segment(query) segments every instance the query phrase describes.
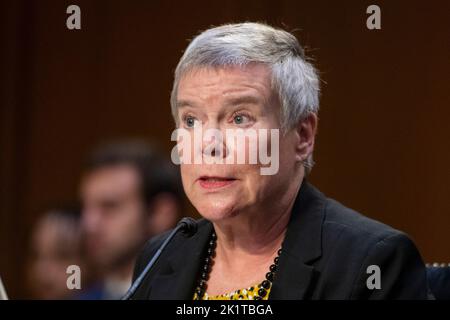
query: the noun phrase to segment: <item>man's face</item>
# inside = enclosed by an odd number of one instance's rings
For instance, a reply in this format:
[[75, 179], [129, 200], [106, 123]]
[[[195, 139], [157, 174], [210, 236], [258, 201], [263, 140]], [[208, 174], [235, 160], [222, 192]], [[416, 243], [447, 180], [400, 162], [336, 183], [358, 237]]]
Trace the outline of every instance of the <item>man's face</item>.
[[88, 173], [83, 179], [81, 187], [81, 195], [83, 203], [83, 216], [82, 220], [86, 238], [87, 251], [90, 258], [102, 268], [110, 268], [129, 262], [137, 252], [147, 237], [147, 228], [145, 207], [140, 191], [140, 180], [137, 172], [131, 165], [114, 165], [100, 168]]
[[67, 279], [67, 267], [73, 264], [81, 265], [81, 257], [79, 249], [79, 242], [80, 238], [70, 221], [68, 221], [61, 217], [55, 218], [46, 217], [37, 225], [33, 233], [32, 240], [32, 254], [31, 267], [28, 275], [31, 287], [37, 299], [63, 299], [70, 295], [71, 291], [67, 287], [66, 283]]
[[[271, 88], [270, 71], [265, 65], [251, 65], [246, 67], [210, 68], [195, 69], [182, 77], [179, 82], [177, 98], [179, 128], [194, 131], [194, 127], [201, 124], [203, 130], [214, 128], [220, 130], [225, 138], [227, 129], [257, 130], [262, 129], [280, 129], [280, 105], [277, 96]], [[204, 160], [201, 164], [181, 164], [181, 173], [185, 192], [192, 203], [205, 218], [215, 221], [240, 214], [260, 211], [272, 208], [289, 185], [297, 162], [295, 150], [298, 137], [294, 131], [289, 131], [278, 141], [272, 141], [269, 134], [266, 138], [259, 136], [255, 139], [249, 136], [243, 146], [233, 145], [225, 140], [220, 143], [220, 147], [223, 151], [223, 157], [236, 156], [243, 153], [248, 155], [251, 143], [258, 145], [259, 140], [267, 144], [269, 151], [273, 143], [279, 142], [279, 171], [274, 175], [261, 175], [261, 163], [249, 164], [248, 160], [243, 164], [206, 164]], [[201, 150], [197, 150], [193, 143], [192, 153], [204, 153], [209, 137], [203, 137]]]

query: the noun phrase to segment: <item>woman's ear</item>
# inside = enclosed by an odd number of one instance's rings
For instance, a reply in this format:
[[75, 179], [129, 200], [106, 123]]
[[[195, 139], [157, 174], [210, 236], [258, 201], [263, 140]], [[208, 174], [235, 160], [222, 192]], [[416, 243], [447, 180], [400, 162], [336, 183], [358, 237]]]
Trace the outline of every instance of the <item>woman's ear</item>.
[[296, 130], [297, 137], [296, 154], [296, 158], [298, 161], [302, 161], [306, 160], [309, 155], [312, 154], [314, 147], [315, 137], [317, 129], [318, 119], [317, 115], [311, 112], [307, 117], [299, 121]]

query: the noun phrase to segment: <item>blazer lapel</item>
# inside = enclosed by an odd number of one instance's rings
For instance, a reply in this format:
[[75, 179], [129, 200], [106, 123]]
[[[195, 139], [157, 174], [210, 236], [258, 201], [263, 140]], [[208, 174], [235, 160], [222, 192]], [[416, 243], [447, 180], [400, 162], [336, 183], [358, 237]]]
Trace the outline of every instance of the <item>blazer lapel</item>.
[[285, 255], [283, 261], [281, 261], [281, 256], [279, 267], [276, 276], [269, 298], [272, 300], [299, 300], [307, 298], [308, 294], [307, 294], [313, 279], [314, 269], [312, 266], [302, 263], [295, 257], [289, 255]]
[[304, 180], [300, 189], [293, 207], [292, 212], [285, 239], [282, 246], [282, 253], [280, 257], [278, 268], [270, 295], [270, 299], [279, 300], [288, 300], [307, 299], [309, 291], [313, 285], [315, 272], [314, 267], [310, 264], [321, 256], [322, 223], [323, 224], [325, 204], [324, 195]]
[[186, 238], [181, 234], [177, 236], [177, 241], [174, 245], [170, 255], [161, 262], [160, 272], [157, 273], [151, 283], [148, 295], [149, 299], [180, 300], [187, 300], [192, 299], [199, 272], [203, 258], [204, 252], [213, 228], [211, 223], [203, 219], [203, 224], [195, 235], [190, 238]]

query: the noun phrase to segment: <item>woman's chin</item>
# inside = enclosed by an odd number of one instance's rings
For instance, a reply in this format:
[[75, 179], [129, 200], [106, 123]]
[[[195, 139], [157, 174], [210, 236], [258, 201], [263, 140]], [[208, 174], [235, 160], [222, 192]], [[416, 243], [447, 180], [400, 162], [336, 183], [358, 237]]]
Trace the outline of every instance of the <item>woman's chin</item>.
[[209, 203], [208, 205], [202, 206], [201, 205], [197, 206], [196, 207], [201, 216], [206, 219], [212, 222], [218, 222], [222, 220], [234, 217], [239, 214], [238, 213], [237, 209], [236, 211], [234, 205], [226, 205], [220, 204], [222, 205], [216, 204], [212, 206]]

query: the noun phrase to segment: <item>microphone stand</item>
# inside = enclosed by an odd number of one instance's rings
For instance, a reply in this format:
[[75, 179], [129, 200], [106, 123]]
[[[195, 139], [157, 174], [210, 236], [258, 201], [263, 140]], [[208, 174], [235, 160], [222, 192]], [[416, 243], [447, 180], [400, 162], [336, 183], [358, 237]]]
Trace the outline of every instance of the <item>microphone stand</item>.
[[175, 235], [181, 230], [190, 237], [197, 232], [197, 224], [195, 220], [191, 218], [186, 217], [181, 220], [168, 236], [163, 243], [159, 248], [150, 261], [126, 293], [120, 300], [130, 300], [142, 283], [145, 277], [151, 269], [158, 259], [162, 252]]

